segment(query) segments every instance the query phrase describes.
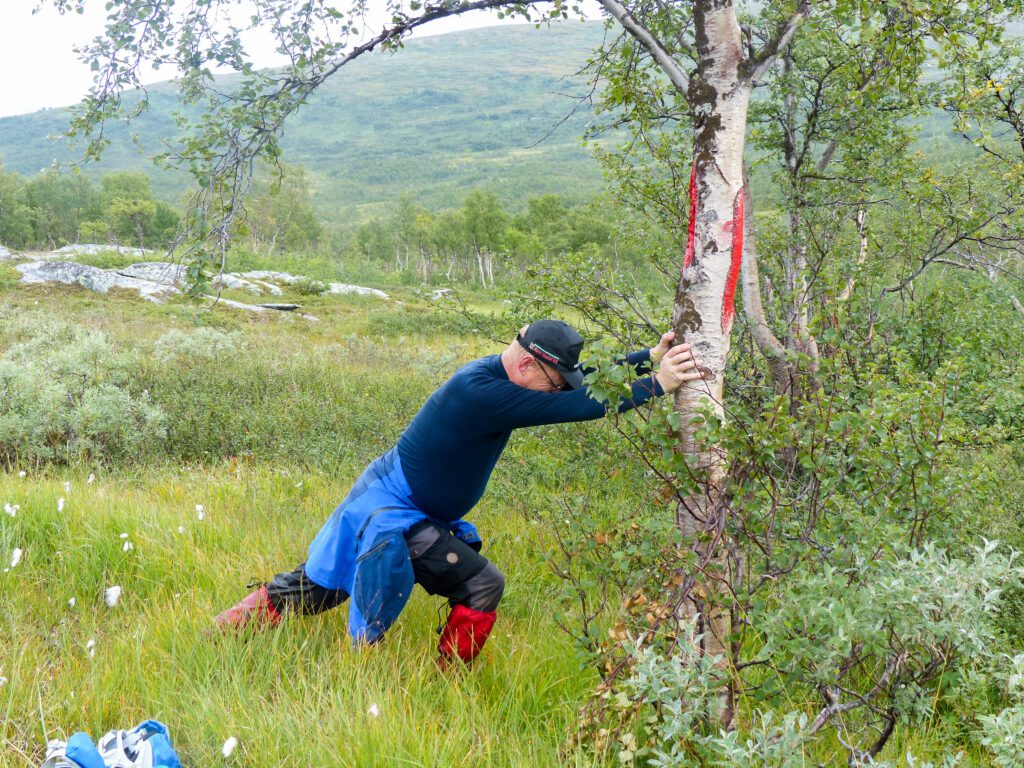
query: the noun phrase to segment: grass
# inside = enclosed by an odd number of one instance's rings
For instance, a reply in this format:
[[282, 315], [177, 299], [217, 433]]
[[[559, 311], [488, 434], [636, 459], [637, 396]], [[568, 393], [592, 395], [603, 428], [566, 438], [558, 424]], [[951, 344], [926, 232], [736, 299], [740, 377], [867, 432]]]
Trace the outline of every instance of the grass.
[[[0, 498], [21, 505], [17, 517], [4, 519], [0, 547], [5, 557], [16, 545], [25, 551], [22, 563], [3, 575], [1, 643], [12, 651], [0, 673], [10, 681], [0, 690], [4, 745], [0, 765], [38, 765], [46, 740], [83, 728], [95, 735], [154, 716], [168, 724], [184, 765], [220, 763], [219, 748], [229, 736], [237, 736], [241, 746], [228, 763], [243, 765], [293, 765], [304, 759], [324, 765], [562, 765], [559, 753], [581, 700], [594, 679], [564, 661], [573, 654], [569, 641], [552, 627], [542, 599], [550, 577], [532, 570], [523, 575], [514, 563], [531, 559], [531, 540], [517, 535], [517, 520], [491, 507], [476, 517], [492, 542], [490, 554], [512, 574], [495, 635], [473, 674], [440, 674], [433, 666], [440, 601], [419, 592], [385, 643], [372, 649], [352, 649], [345, 631], [345, 611], [291, 620], [277, 630], [254, 637], [211, 637], [209, 617], [244, 594], [246, 582], [294, 565], [357, 466], [333, 476], [272, 467], [162, 468], [139, 474], [103, 474], [91, 485], [81, 473], [49, 471], [20, 478], [12, 472], [0, 479]], [[104, 605], [104, 589], [121, 585], [124, 595], [112, 609]], [[205, 505], [204, 521], [196, 519], [196, 503]], [[380, 716], [367, 713], [375, 703]]]
[[[101, 297], [76, 287], [20, 286], [4, 292], [3, 319], [51, 317], [108, 334], [112, 347], [136, 349], [152, 390], [174, 410], [167, 445], [220, 428], [254, 433], [250, 451], [213, 450], [200, 461], [158, 455], [115, 465], [92, 460], [66, 467], [23, 463], [0, 475], [0, 500], [21, 506], [16, 516], [0, 515], [0, 561], [7, 565], [15, 548], [23, 550], [22, 561], [0, 577], [0, 677], [0, 767], [39, 765], [47, 740], [85, 729], [94, 736], [153, 717], [167, 723], [184, 765], [542, 765], [591, 764], [592, 756], [561, 752], [596, 676], [576, 663], [572, 643], [551, 618], [556, 589], [543, 540], [529, 522], [550, 502], [515, 491], [544, 454], [530, 437], [511, 446], [507, 469], [472, 517], [484, 533], [487, 553], [508, 575], [508, 586], [493, 639], [472, 674], [442, 674], [433, 667], [438, 626], [445, 616], [442, 602], [419, 591], [384, 644], [372, 649], [352, 649], [345, 630], [346, 610], [297, 619], [256, 638], [211, 637], [211, 617], [246, 593], [246, 583], [295, 566], [319, 527], [369, 459], [389, 445], [433, 386], [463, 361], [494, 349], [484, 341], [443, 332], [444, 319], [409, 295], [400, 303], [354, 297], [304, 296], [320, 323], [278, 314], [263, 316], [178, 302], [154, 306], [124, 291]], [[234, 359], [192, 363], [190, 378], [161, 378], [158, 364], [147, 356], [154, 340], [170, 328], [212, 327], [241, 334], [247, 347]], [[0, 350], [18, 341], [19, 324], [0, 321]], [[104, 604], [104, 589], [121, 585], [123, 596], [112, 609]], [[238, 737], [239, 747], [228, 761], [219, 752], [228, 736]], [[197, 520], [195, 504], [205, 505], [204, 521]]]
[[[21, 339], [23, 318], [54, 318], [107, 334], [111, 347], [138, 353], [139, 381], [168, 412], [168, 437], [149, 453], [116, 463], [87, 457], [68, 466], [21, 463], [0, 474], [0, 502], [20, 505], [16, 517], [0, 514], [0, 572], [18, 548], [23, 558], [0, 581], [0, 768], [39, 765], [47, 741], [83, 729], [95, 736], [154, 717], [167, 724], [184, 765], [553, 766], [618, 765], [617, 757], [570, 746], [578, 715], [598, 680], [554, 619], [558, 610], [572, 617], [578, 606], [564, 594], [549, 565], [559, 556], [549, 523], [565, 519], [582, 526], [578, 500], [587, 496], [586, 515], [600, 526], [638, 520], [656, 506], [642, 491], [649, 481], [602, 425], [538, 428], [515, 435], [480, 506], [470, 515], [485, 537], [485, 552], [508, 576], [498, 624], [476, 668], [466, 674], [442, 674], [432, 665], [444, 604], [418, 591], [384, 643], [371, 649], [352, 649], [345, 630], [346, 607], [317, 617], [295, 617], [276, 630], [254, 636], [222, 637], [211, 633], [211, 617], [246, 594], [246, 584], [295, 566], [319, 527], [368, 461], [391, 445], [429, 392], [463, 362], [499, 348], [478, 335], [465, 334], [411, 290], [391, 289], [393, 301], [344, 296], [303, 296], [300, 301], [319, 323], [280, 313], [259, 315], [179, 301], [155, 306], [126, 291], [99, 296], [78, 287], [0, 286], [0, 353]], [[166, 365], [153, 357], [154, 341], [170, 329], [212, 328], [237, 334], [243, 345], [231, 356]], [[970, 744], [948, 721], [936, 717], [922, 727], [901, 723], [882, 756], [897, 765], [907, 750], [938, 763], [949, 745]], [[844, 754], [830, 734], [809, 749], [806, 765], [839, 765]], [[967, 746], [963, 766], [989, 765], [977, 746]], [[817, 713], [814, 701], [787, 700], [779, 707]], [[106, 606], [103, 591], [116, 584], [124, 590], [116, 606]], [[471, 296], [474, 309], [497, 309], [492, 298]], [[240, 746], [225, 760], [220, 746], [234, 735]]]

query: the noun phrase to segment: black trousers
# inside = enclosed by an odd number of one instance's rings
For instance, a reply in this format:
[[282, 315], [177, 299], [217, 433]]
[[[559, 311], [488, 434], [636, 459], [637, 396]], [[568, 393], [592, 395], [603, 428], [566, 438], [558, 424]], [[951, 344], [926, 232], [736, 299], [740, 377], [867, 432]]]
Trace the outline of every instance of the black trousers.
[[[422, 521], [405, 533], [416, 583], [421, 585], [429, 594], [445, 596], [451, 605], [463, 605], [476, 611], [489, 612], [496, 610], [502, 596], [505, 582], [503, 574], [485, 557], [443, 527], [429, 521]], [[267, 585], [270, 600], [278, 611], [306, 614], [315, 614], [340, 606], [350, 596], [343, 590], [327, 589], [308, 579], [303, 562], [290, 572], [278, 573]]]

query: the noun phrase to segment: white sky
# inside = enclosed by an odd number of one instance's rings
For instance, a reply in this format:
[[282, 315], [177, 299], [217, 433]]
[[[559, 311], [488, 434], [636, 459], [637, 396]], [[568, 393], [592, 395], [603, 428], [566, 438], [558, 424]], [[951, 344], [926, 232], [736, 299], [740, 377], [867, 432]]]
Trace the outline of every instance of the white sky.
[[[37, 14], [31, 13], [40, 0], [0, 0], [0, 117], [32, 112], [47, 107], [61, 107], [76, 103], [85, 95], [92, 81], [89, 68], [78, 59], [72, 48], [87, 43], [102, 30], [105, 16], [103, 0], [94, 0], [85, 15], [70, 14], [62, 16], [53, 9], [51, 0], [43, 0], [44, 6]], [[492, 13], [477, 12], [435, 22], [419, 32], [419, 37], [500, 23]], [[271, 66], [281, 63], [274, 53], [272, 44], [268, 42], [251, 51], [259, 66]], [[170, 79], [174, 74], [169, 70], [160, 70], [143, 78], [147, 83]]]

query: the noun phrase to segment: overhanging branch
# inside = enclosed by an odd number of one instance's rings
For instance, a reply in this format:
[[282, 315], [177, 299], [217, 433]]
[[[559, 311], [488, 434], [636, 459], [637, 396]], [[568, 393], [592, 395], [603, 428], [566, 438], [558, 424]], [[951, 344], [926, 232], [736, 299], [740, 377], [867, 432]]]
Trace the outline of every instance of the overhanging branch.
[[601, 0], [602, 6], [625, 30], [647, 49], [678, 91], [685, 96], [688, 90], [689, 80], [684, 71], [668, 53], [664, 47], [650, 31], [636, 21], [626, 8], [616, 0]]
[[[326, 68], [322, 80], [335, 73], [343, 66], [365, 53], [370, 52], [386, 42], [400, 38], [418, 27], [443, 18], [454, 16], [477, 10], [491, 10], [524, 5], [522, 1], [510, 0], [476, 0], [472, 2], [464, 2], [454, 5], [426, 6], [422, 15], [411, 18], [385, 29], [377, 36], [353, 49], [349, 53]], [[537, 5], [554, 2], [554, 0], [530, 0], [527, 5]]]

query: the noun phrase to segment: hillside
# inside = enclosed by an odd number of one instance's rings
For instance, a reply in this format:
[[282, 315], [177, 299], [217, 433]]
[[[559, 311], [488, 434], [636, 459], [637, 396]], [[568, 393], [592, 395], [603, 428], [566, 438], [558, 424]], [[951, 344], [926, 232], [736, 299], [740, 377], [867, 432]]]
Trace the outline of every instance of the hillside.
[[[598, 188], [600, 171], [579, 140], [591, 113], [584, 107], [549, 134], [577, 103], [565, 94], [584, 94], [585, 83], [571, 77], [603, 35], [601, 23], [566, 23], [538, 29], [528, 25], [487, 28], [410, 41], [398, 55], [373, 55], [358, 60], [335, 76], [288, 125], [283, 143], [286, 163], [305, 165], [314, 179], [320, 213], [333, 217], [357, 217], [407, 191], [429, 207], [440, 208], [458, 204], [464, 191], [477, 185], [494, 189], [507, 203], [518, 204], [526, 196], [553, 192], [583, 199]], [[102, 164], [86, 169], [91, 174], [137, 168], [153, 175], [158, 194], [175, 203], [187, 187], [188, 178], [155, 169], [145, 157], [160, 150], [160, 138], [175, 135], [170, 113], [177, 107], [174, 86], [165, 82], [150, 88], [150, 112], [133, 125], [146, 152], [140, 152], [121, 125], [109, 131], [113, 141]], [[59, 133], [67, 123], [67, 110], [56, 109], [0, 119], [0, 159], [6, 169], [32, 175], [55, 160], [68, 161], [77, 157], [71, 146], [45, 138]]]

